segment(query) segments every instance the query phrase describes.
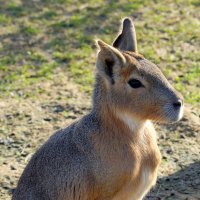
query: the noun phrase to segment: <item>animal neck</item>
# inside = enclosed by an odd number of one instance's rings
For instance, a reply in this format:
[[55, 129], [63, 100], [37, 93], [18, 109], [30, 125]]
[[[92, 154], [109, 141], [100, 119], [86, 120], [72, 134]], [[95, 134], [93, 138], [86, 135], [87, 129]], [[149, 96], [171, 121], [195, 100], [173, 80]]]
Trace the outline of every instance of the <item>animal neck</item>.
[[114, 105], [113, 107], [111, 100], [107, 98], [109, 95], [107, 94], [108, 90], [106, 88], [106, 84], [104, 80], [103, 81], [101, 77], [97, 76], [96, 81], [95, 88], [93, 92], [93, 111], [98, 118], [101, 123], [105, 128], [106, 129], [110, 129], [113, 133], [116, 129], [118, 133], [119, 132], [123, 133], [125, 132], [134, 137], [138, 134], [141, 134], [147, 124], [147, 120], [140, 120], [136, 118], [130, 114], [124, 111], [117, 109]]
[[93, 92], [93, 98], [92, 96], [93, 103], [92, 101], [93, 105], [93, 111], [97, 112], [97, 113], [103, 108], [104, 104], [108, 101], [107, 97], [107, 93], [106, 84], [101, 76], [97, 74], [96, 76], [94, 89]]
[[143, 132], [143, 131], [145, 127], [148, 123], [150, 121], [144, 120], [139, 120], [136, 118], [132, 116], [128, 113], [124, 112], [119, 112], [118, 115], [118, 117], [131, 132], [134, 133], [141, 132], [139, 133]]

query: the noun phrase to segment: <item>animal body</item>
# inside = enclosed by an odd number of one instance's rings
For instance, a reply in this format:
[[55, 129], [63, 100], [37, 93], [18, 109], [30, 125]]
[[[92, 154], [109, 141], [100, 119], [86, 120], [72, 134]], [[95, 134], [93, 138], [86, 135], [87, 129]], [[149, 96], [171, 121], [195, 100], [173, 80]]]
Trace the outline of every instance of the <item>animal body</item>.
[[50, 137], [48, 141], [35, 153], [23, 172], [13, 196], [12, 200], [141, 200], [156, 182], [158, 168], [161, 158], [156, 139], [156, 133], [152, 122], [174, 122], [180, 120], [183, 114], [183, 98], [169, 83], [157, 66], [149, 61], [138, 53], [136, 37], [134, 26], [130, 18], [126, 18], [123, 22], [121, 32], [112, 45], [109, 45], [100, 40], [97, 43], [99, 47], [99, 51], [97, 55], [96, 71], [96, 81], [93, 93], [93, 105], [91, 112], [78, 121], [75, 122], [68, 127], [60, 130]]

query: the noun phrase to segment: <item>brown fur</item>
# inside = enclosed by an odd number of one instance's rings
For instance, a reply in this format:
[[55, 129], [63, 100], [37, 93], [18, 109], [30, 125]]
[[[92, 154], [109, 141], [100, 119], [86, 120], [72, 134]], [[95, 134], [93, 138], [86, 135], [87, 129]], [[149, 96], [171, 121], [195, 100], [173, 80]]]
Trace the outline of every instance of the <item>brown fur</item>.
[[161, 157], [157, 144], [156, 134], [152, 122], [171, 122], [179, 120], [182, 116], [183, 104], [182, 96], [172, 87], [161, 72], [154, 64], [147, 60], [141, 55], [137, 53], [137, 47], [135, 29], [130, 19], [124, 19], [122, 32], [111, 46], [98, 40], [99, 50], [97, 57], [97, 67], [96, 82], [93, 94], [93, 107], [91, 112], [78, 121], [68, 127], [57, 132], [38, 150], [25, 169], [20, 179], [16, 190], [13, 196], [13, 200], [105, 200], [141, 200], [156, 182], [157, 176], [157, 171], [160, 163]]

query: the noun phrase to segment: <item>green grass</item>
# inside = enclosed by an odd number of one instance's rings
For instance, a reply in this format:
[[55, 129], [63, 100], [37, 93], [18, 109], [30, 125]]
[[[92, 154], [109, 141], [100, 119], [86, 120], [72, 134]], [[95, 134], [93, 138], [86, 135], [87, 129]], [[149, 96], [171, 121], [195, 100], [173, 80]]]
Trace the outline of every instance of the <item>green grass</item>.
[[64, 73], [71, 77], [74, 82], [78, 84], [83, 91], [91, 93], [93, 82], [93, 74], [95, 67], [95, 60], [96, 48], [94, 42], [95, 38], [100, 38], [111, 44], [115, 37], [119, 26], [119, 21], [126, 16], [130, 16], [134, 19], [137, 32], [139, 51], [147, 58], [158, 64], [167, 77], [171, 78], [175, 87], [183, 93], [187, 102], [197, 106], [200, 102], [199, 80], [200, 74], [199, 67], [200, 36], [199, 38], [200, 24], [198, 17], [200, 10], [199, 1], [195, 0], [168, 0], [164, 1], [158, 0], [150, 1], [144, 0], [130, 1], [120, 0], [116, 1], [112, 0], [106, 1], [100, 0], [96, 1], [92, 0], [87, 1], [83, 0], [49, 0], [31, 1], [13, 0], [11, 1], [2, 1], [0, 11], [0, 35], [1, 39], [0, 48], [0, 96], [4, 96], [13, 94], [21, 88], [25, 89], [28, 85], [33, 85], [41, 81], [47, 81], [55, 71], [57, 67], [61, 68]]
[[24, 8], [23, 10], [23, 6], [18, 6], [14, 1], [12, 2], [7, 5], [6, 4], [6, 9], [7, 13], [13, 17], [21, 17], [26, 15], [27, 14], [28, 14]]
[[12, 23], [11, 22], [11, 18], [6, 16], [5, 14], [0, 14], [0, 25], [4, 25]]
[[19, 32], [25, 36], [34, 36], [40, 33], [40, 29], [29, 25], [22, 25], [20, 28]]

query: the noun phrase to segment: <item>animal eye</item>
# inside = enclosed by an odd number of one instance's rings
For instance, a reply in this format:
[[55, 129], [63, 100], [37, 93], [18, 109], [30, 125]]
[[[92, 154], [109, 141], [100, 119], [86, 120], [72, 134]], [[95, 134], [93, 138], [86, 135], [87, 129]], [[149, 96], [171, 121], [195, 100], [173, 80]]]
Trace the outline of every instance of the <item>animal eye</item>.
[[128, 81], [128, 84], [133, 88], [145, 87], [143, 85], [139, 80], [135, 79], [132, 79]]

